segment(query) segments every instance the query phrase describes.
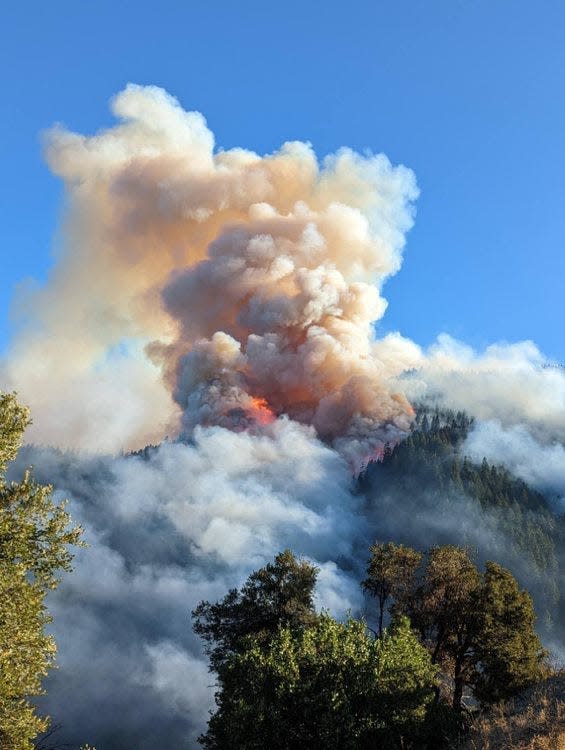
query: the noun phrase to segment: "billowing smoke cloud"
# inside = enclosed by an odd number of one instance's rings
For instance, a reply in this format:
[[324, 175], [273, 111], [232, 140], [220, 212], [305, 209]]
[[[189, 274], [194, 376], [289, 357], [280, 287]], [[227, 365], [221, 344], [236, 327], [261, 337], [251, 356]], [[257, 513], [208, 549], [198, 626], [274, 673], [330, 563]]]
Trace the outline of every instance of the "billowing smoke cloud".
[[361, 499], [351, 494], [352, 474], [344, 458], [317, 440], [312, 429], [281, 418], [269, 427], [269, 435], [232, 432], [219, 427], [197, 428], [193, 444], [167, 443], [143, 457], [82, 457], [49, 449], [27, 448], [11, 471], [16, 475], [30, 462], [39, 481], [54, 481], [59, 496], [70, 497], [74, 516], [85, 525], [89, 547], [79, 552], [74, 570], [50, 602], [59, 649], [59, 668], [48, 680], [48, 695], [41, 705], [62, 727], [57, 741], [77, 746], [86, 741], [108, 750], [129, 747], [141, 750], [195, 748], [197, 734], [204, 729], [213, 700], [214, 684], [198, 639], [191, 631], [190, 612], [203, 597], [215, 600], [286, 546], [315, 560], [320, 567], [317, 605], [342, 616], [361, 607], [357, 550], [367, 548], [366, 532], [359, 510]]
[[554, 440], [547, 445], [535, 439], [525, 426], [521, 424], [506, 428], [496, 421], [478, 423], [467, 439], [463, 447], [464, 452], [473, 460], [479, 461], [486, 456], [491, 462], [503, 465], [527, 483], [556, 501], [558, 512], [565, 513], [565, 445]]
[[217, 598], [286, 546], [320, 565], [318, 601], [338, 615], [361, 607], [359, 551], [368, 548], [367, 530], [361, 520], [360, 497], [352, 492], [351, 465], [408, 432], [412, 411], [376, 356], [373, 324], [386, 310], [379, 286], [398, 269], [417, 191], [413, 174], [380, 155], [363, 157], [345, 149], [319, 163], [308, 144], [290, 143], [265, 158], [241, 149], [218, 151], [201, 115], [186, 112], [161, 89], [129, 86], [112, 101], [119, 125], [89, 139], [56, 127], [45, 139], [48, 164], [65, 181], [67, 201], [58, 256], [47, 287], [20, 296], [21, 330], [2, 369], [4, 385], [17, 388], [34, 413], [33, 441], [98, 454], [180, 437], [141, 458], [87, 457], [31, 448], [19, 461], [34, 463], [39, 481], [53, 482], [59, 494], [69, 496], [91, 546], [78, 554], [76, 571], [51, 600], [62, 668], [51, 679], [44, 707], [64, 725], [61, 742], [92, 741], [105, 748], [193, 747], [205, 723], [213, 691], [201, 647], [191, 632], [189, 612], [202, 597]]
[[[383, 155], [362, 157], [346, 148], [318, 163], [312, 149], [305, 143], [287, 143], [276, 153], [263, 157], [241, 149], [214, 152], [214, 139], [201, 114], [186, 111], [162, 89], [129, 85], [111, 104], [120, 124], [91, 138], [56, 128], [46, 136], [46, 153], [51, 169], [65, 180], [68, 198], [59, 256], [47, 288], [19, 300], [28, 321], [5, 366], [5, 379], [18, 389], [35, 414], [34, 440], [67, 447], [106, 451], [139, 445], [204, 424], [223, 424], [233, 427], [270, 421], [281, 413], [313, 426], [328, 441], [352, 436], [368, 451], [383, 444], [383, 426], [397, 436], [407, 431], [411, 413], [407, 400], [390, 390], [385, 371], [373, 352], [373, 322], [381, 317], [387, 305], [378, 292], [383, 279], [399, 269], [404, 235], [412, 223], [411, 203], [418, 193], [411, 170], [392, 166]], [[127, 391], [130, 413], [123, 416], [123, 392]], [[160, 369], [167, 389], [155, 377]], [[183, 414], [180, 428], [175, 415]]]
[[444, 334], [428, 351], [424, 352], [412, 342], [397, 335], [390, 335], [375, 344], [376, 353], [390, 374], [396, 372], [398, 386], [414, 401], [465, 411], [476, 418], [476, 425], [462, 448], [463, 453], [479, 463], [485, 456], [489, 461], [505, 466], [517, 476], [557, 501], [557, 510], [565, 510], [562, 500], [565, 495], [565, 369], [550, 362], [532, 342], [490, 345], [482, 354]]
[[[119, 124], [90, 138], [57, 127], [46, 136], [46, 156], [53, 171], [65, 181], [67, 199], [57, 257], [47, 286], [19, 294], [20, 329], [0, 372], [3, 389], [16, 388], [33, 413], [32, 442], [76, 451], [65, 454], [51, 448], [27, 448], [13, 469], [14, 476], [33, 462], [37, 478], [71, 499], [72, 514], [85, 525], [89, 548], [78, 553], [76, 571], [50, 599], [62, 667], [49, 678], [44, 708], [64, 724], [60, 741], [77, 745], [88, 740], [103, 748], [193, 748], [211, 707], [214, 683], [190, 625], [189, 611], [203, 598], [216, 599], [286, 546], [319, 564], [319, 603], [338, 615], [364, 609], [358, 586], [370, 538], [395, 538], [423, 547], [442, 542], [465, 543], [514, 565], [525, 584], [530, 575], [512, 555], [500, 519], [463, 497], [402, 497], [381, 494], [370, 506], [353, 488], [351, 468], [409, 432], [412, 415], [409, 400], [467, 410], [479, 419], [464, 448], [470, 455], [502, 462], [541, 489], [560, 492], [565, 434], [565, 373], [550, 367], [532, 342], [492, 346], [480, 354], [444, 335], [427, 352], [398, 334], [375, 339], [374, 324], [386, 311], [381, 284], [400, 267], [405, 234], [411, 226], [417, 188], [411, 170], [392, 166], [385, 156], [360, 156], [345, 148], [319, 163], [309, 145], [291, 142], [267, 157], [240, 149], [218, 150], [201, 114], [186, 111], [162, 89], [130, 85], [112, 101]], [[140, 457], [105, 455], [162, 441]]]
[[497, 344], [489, 346], [481, 353], [445, 334], [439, 336], [437, 342], [426, 351], [397, 333], [385, 337], [375, 344], [375, 353], [390, 374], [395, 373], [399, 379], [398, 387], [412, 400], [446, 405], [454, 409], [466, 410], [481, 421], [497, 420], [505, 426], [526, 424], [533, 434], [544, 440], [552, 438], [565, 441], [565, 369], [552, 365], [533, 343], [528, 341], [511, 344]]
[[[159, 748], [194, 748], [213, 705], [214, 676], [209, 673], [200, 643], [191, 631], [190, 612], [202, 598], [215, 600], [286, 546], [311, 559], [320, 567], [317, 605], [342, 618], [348, 611], [374, 618], [374, 607], [362, 599], [360, 587], [369, 544], [376, 538], [393, 539], [422, 548], [436, 543], [470, 544], [481, 561], [493, 558], [509, 566], [537, 597], [544, 612], [543, 574], [514, 549], [500, 516], [459, 493], [438, 495], [424, 489], [418, 493], [381, 491], [375, 486], [365, 495], [355, 492], [350, 466], [340, 454], [318, 440], [313, 429], [281, 417], [258, 434], [248, 431], [235, 432], [221, 427], [196, 427], [192, 443], [166, 443], [141, 455], [124, 457], [85, 457], [44, 448], [26, 448], [11, 471], [15, 477], [31, 462], [39, 481], [55, 483], [58, 496], [70, 498], [74, 516], [85, 526], [90, 547], [79, 551], [74, 571], [50, 599], [54, 631], [59, 647], [59, 669], [50, 676], [41, 707], [63, 725], [57, 741], [77, 747], [86, 740], [108, 750], [131, 747], [148, 750]], [[558, 653], [562, 643], [557, 640], [551, 647]]]

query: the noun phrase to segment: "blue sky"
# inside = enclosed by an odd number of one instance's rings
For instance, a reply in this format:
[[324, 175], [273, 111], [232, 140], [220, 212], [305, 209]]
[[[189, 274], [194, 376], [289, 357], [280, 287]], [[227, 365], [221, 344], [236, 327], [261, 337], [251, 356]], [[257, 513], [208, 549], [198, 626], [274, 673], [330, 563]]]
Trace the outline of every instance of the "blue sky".
[[409, 235], [403, 270], [384, 287], [390, 305], [380, 331], [398, 330], [426, 346], [443, 330], [479, 348], [492, 341], [533, 338], [550, 358], [565, 362], [565, 148], [565, 4], [559, 0], [384, 0], [337, 2], [196, 2], [103, 0], [22, 2], [4, 8], [0, 25], [0, 61], [3, 77], [0, 105], [0, 245], [1, 249], [0, 349], [8, 342], [10, 303], [15, 286], [29, 276], [44, 280], [52, 261], [51, 252], [61, 204], [61, 187], [42, 161], [39, 133], [57, 121], [84, 133], [111, 124], [107, 100], [129, 81], [163, 86], [188, 108], [203, 111], [221, 147], [239, 145], [266, 153], [289, 139], [310, 140], [320, 156], [342, 145], [381, 152], [415, 170], [421, 190], [415, 227]]

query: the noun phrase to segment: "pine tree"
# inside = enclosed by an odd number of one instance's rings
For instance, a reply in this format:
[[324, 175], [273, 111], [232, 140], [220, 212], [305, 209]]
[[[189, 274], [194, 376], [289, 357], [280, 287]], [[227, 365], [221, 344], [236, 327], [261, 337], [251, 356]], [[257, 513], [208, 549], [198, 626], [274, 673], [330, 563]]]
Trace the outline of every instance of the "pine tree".
[[508, 697], [521, 690], [530, 683], [540, 679], [544, 671], [544, 661], [545, 653], [535, 632], [535, 615], [530, 595], [519, 587], [515, 578], [510, 572], [494, 562], [488, 562], [482, 584], [473, 601], [477, 624], [475, 655], [480, 668], [475, 671], [473, 683], [476, 696], [483, 702], [492, 703]]

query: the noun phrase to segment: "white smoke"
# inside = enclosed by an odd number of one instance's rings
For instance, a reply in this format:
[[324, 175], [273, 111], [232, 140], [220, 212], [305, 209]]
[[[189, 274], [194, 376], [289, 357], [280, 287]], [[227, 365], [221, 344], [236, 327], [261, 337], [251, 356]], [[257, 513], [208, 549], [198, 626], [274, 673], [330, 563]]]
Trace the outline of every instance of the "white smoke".
[[559, 512], [565, 512], [565, 445], [554, 440], [548, 444], [536, 440], [524, 424], [519, 424], [506, 428], [496, 421], [478, 423], [469, 435], [462, 448], [463, 452], [475, 461], [481, 461], [484, 456], [491, 462], [505, 466], [514, 474], [533, 487], [555, 498]]
[[[57, 127], [46, 136], [46, 153], [51, 169], [65, 181], [67, 205], [58, 257], [47, 286], [18, 301], [26, 323], [3, 367], [3, 380], [30, 405], [36, 421], [30, 438], [42, 443], [94, 451], [137, 447], [202, 423], [235, 425], [257, 421], [256, 401], [275, 416], [284, 414], [315, 427], [326, 440], [362, 434], [372, 448], [382, 445], [381, 427], [386, 423], [398, 436], [407, 432], [411, 409], [402, 396], [392, 393], [384, 371], [373, 353], [373, 323], [387, 307], [378, 290], [385, 278], [399, 269], [405, 233], [412, 225], [412, 202], [418, 194], [411, 170], [392, 166], [385, 156], [361, 156], [345, 148], [319, 164], [309, 144], [288, 142], [276, 153], [262, 157], [245, 150], [214, 151], [214, 138], [200, 113], [187, 112], [161, 88], [130, 85], [111, 102], [120, 124], [89, 138]], [[136, 352], [117, 361], [113, 352]], [[133, 413], [124, 415], [124, 392]], [[155, 364], [163, 371], [164, 383], [157, 381]]]
[[435, 343], [426, 350], [398, 334], [390, 334], [375, 343], [375, 354], [391, 376], [397, 375], [396, 387], [400, 389], [414, 402], [434, 403], [467, 412], [482, 421], [496, 420], [506, 427], [523, 424], [536, 436], [543, 440], [552, 439], [565, 440], [565, 369], [553, 366], [532, 341], [492, 344], [481, 353], [445, 334], [440, 335]]
[[209, 674], [199, 639], [191, 632], [190, 613], [202, 598], [216, 600], [287, 546], [317, 563], [320, 569], [317, 604], [340, 616], [360, 609], [362, 601], [356, 557], [368, 544], [360, 510], [361, 499], [352, 494], [351, 470], [342, 457], [316, 439], [312, 429], [281, 418], [269, 426], [269, 434], [235, 433], [219, 427], [197, 428], [193, 444], [165, 444], [143, 457], [87, 458], [34, 447], [24, 450], [12, 470], [14, 475], [33, 462], [38, 480], [55, 482], [58, 496], [70, 497], [74, 518], [84, 524], [89, 547], [79, 551], [74, 571], [49, 601], [54, 617], [53, 629], [59, 646], [59, 669], [48, 679], [48, 694], [41, 704], [63, 728], [58, 741], [78, 744], [89, 741], [107, 749], [129, 747], [152, 750], [157, 747], [194, 748], [212, 707], [214, 676]]
[[[53, 172], [64, 179], [67, 197], [60, 244], [48, 284], [17, 299], [22, 326], [0, 371], [3, 389], [17, 389], [34, 416], [29, 440], [78, 452], [64, 454], [47, 448], [24, 451], [13, 474], [31, 461], [41, 482], [54, 483], [58, 494], [70, 497], [73, 515], [85, 525], [89, 548], [78, 553], [76, 569], [50, 601], [62, 668], [51, 676], [43, 706], [64, 724], [62, 739], [70, 743], [94, 742], [101, 748], [192, 748], [205, 724], [214, 689], [199, 643], [191, 631], [190, 612], [202, 597], [215, 600], [286, 546], [320, 565], [317, 605], [339, 616], [363, 608], [358, 584], [370, 534], [387, 535], [423, 545], [464, 539], [504, 557], [506, 540], [498, 520], [463, 498], [447, 498], [441, 507], [382, 496], [369, 525], [359, 496], [352, 491], [351, 467], [407, 433], [413, 411], [405, 398], [467, 410], [479, 420], [465, 447], [472, 456], [502, 462], [539, 488], [561, 491], [565, 430], [565, 373], [551, 367], [532, 342], [494, 345], [480, 354], [444, 335], [427, 351], [396, 333], [377, 340], [373, 324], [386, 312], [381, 286], [400, 267], [405, 235], [411, 226], [417, 189], [411, 170], [392, 166], [385, 156], [361, 156], [345, 148], [319, 163], [309, 144], [289, 143], [266, 157], [241, 149], [221, 151], [201, 114], [186, 111], [162, 89], [130, 85], [111, 102], [119, 124], [90, 138], [57, 127], [46, 136], [46, 155]], [[142, 457], [110, 457], [106, 454], [162, 441], [172, 438]]]

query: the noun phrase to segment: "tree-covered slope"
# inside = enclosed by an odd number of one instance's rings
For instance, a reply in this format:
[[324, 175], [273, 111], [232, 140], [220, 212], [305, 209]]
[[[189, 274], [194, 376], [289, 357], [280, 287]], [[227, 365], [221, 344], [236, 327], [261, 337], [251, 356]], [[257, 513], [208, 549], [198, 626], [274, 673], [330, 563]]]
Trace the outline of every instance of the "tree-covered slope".
[[[394, 446], [386, 446], [381, 460], [368, 463], [358, 480], [360, 490], [367, 496], [367, 510], [384, 517], [383, 507], [406, 521], [409, 527], [419, 517], [428, 524], [431, 517], [435, 525], [430, 533], [441, 535], [439, 539], [424, 539], [424, 543], [439, 541], [478, 546], [480, 555], [494, 559], [502, 557], [528, 584], [535, 594], [539, 609], [547, 620], [554, 618], [559, 595], [558, 576], [558, 547], [562, 532], [559, 519], [552, 511], [547, 499], [503, 467], [490, 464], [485, 458], [479, 465], [471, 461], [464, 453], [464, 443], [474, 423], [472, 418], [462, 412], [421, 409], [417, 412], [412, 433], [403, 441]], [[402, 541], [405, 530], [397, 523], [399, 537]], [[414, 535], [406, 541], [415, 542]]]

